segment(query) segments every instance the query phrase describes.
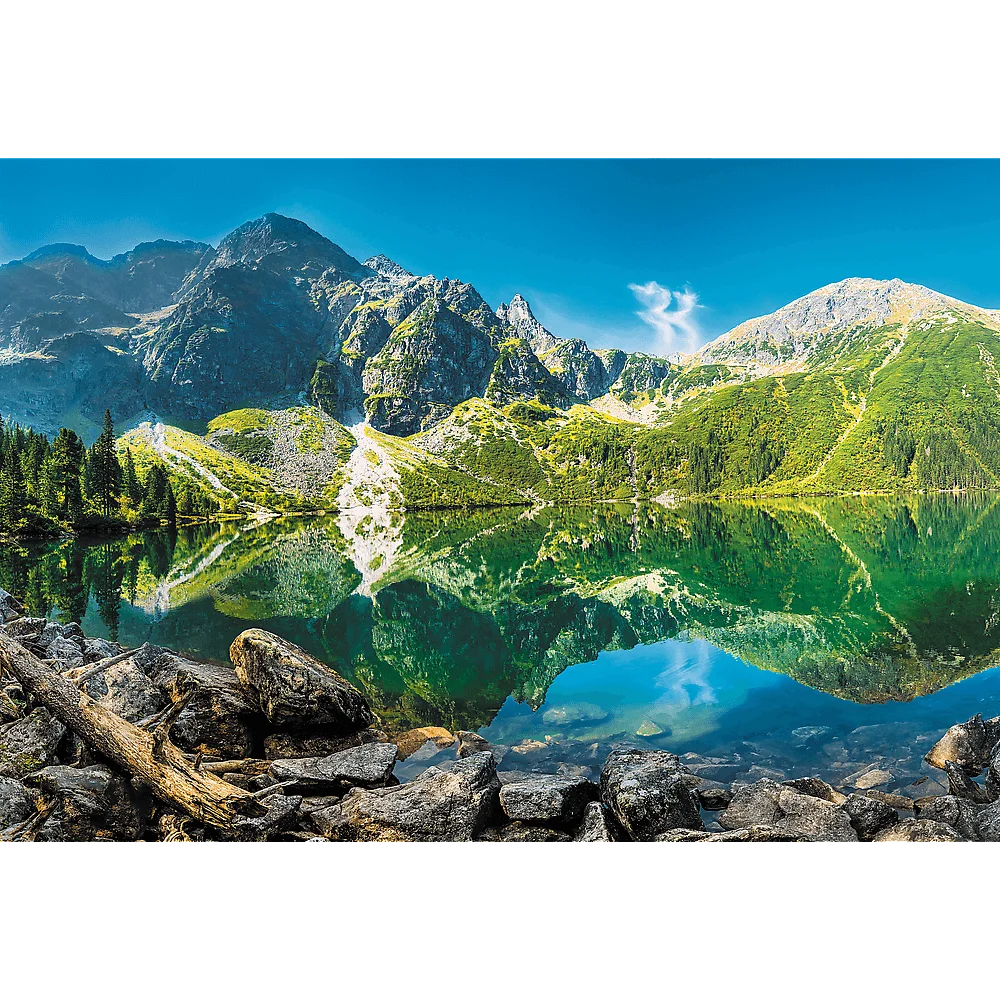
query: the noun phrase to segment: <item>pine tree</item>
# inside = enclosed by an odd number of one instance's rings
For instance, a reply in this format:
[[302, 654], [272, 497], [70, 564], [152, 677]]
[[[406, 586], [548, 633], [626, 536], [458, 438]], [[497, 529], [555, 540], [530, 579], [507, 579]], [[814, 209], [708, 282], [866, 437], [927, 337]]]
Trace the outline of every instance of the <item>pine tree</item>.
[[142, 485], [136, 473], [131, 449], [127, 447], [123, 466], [122, 477], [123, 491], [130, 504], [137, 509], [141, 508], [144, 497]]
[[145, 494], [142, 506], [142, 514], [146, 517], [152, 517], [170, 521], [176, 519], [176, 501], [163, 466], [155, 463], [150, 469], [146, 479], [145, 488]]
[[50, 450], [49, 442], [46, 436], [29, 432], [28, 437], [22, 459], [25, 483], [29, 498], [34, 501], [36, 506], [42, 506], [43, 498], [43, 488], [42, 471]]
[[81, 486], [85, 449], [82, 440], [71, 430], [62, 427], [53, 443], [49, 466], [49, 487], [52, 492], [50, 502], [56, 515], [71, 523], [78, 521], [83, 511], [83, 499]]
[[0, 528], [13, 531], [26, 515], [26, 499], [20, 457], [9, 453], [5, 457], [0, 475]]
[[177, 505], [175, 495], [170, 485], [169, 480], [166, 483], [166, 512], [165, 516], [168, 524], [171, 528], [176, 528], [177, 516]]
[[117, 508], [121, 489], [123, 474], [116, 450], [113, 423], [110, 410], [105, 410], [103, 430], [89, 451], [87, 466], [88, 476], [87, 491], [90, 498], [95, 501], [103, 517], [110, 518]]

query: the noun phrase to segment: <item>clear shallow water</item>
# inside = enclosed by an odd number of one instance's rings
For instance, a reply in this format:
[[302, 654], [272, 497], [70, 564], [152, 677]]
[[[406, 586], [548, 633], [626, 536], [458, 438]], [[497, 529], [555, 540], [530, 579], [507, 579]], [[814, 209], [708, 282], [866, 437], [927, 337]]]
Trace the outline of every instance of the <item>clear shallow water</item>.
[[[627, 505], [411, 515], [397, 524], [328, 519], [287, 519], [106, 540], [66, 540], [6, 548], [0, 558], [0, 586], [25, 597], [32, 612], [82, 621], [87, 633], [114, 636], [130, 646], [149, 641], [223, 661], [233, 638], [247, 626], [263, 627], [301, 644], [362, 687], [391, 730], [427, 725], [478, 730], [494, 743], [512, 746], [503, 767], [596, 770], [612, 743], [628, 740], [699, 755], [691, 761], [726, 780], [752, 768], [821, 774], [838, 783], [872, 762], [893, 771], [892, 787], [902, 787], [928, 773], [921, 756], [944, 728], [977, 712], [1000, 715], [997, 620], [1000, 613], [1000, 511], [993, 497], [861, 498], [760, 505], [688, 504], [672, 510]], [[439, 756], [428, 749], [401, 766], [402, 776]]]

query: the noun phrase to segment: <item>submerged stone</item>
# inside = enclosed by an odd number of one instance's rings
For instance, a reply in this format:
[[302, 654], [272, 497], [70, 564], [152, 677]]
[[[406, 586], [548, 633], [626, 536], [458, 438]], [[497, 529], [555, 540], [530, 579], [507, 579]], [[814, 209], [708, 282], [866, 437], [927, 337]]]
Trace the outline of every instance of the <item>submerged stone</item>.
[[437, 748], [446, 748], [453, 745], [458, 738], [442, 726], [426, 726], [407, 731], [392, 738], [398, 749], [399, 760], [404, 760], [420, 749], [428, 742], [433, 742]]

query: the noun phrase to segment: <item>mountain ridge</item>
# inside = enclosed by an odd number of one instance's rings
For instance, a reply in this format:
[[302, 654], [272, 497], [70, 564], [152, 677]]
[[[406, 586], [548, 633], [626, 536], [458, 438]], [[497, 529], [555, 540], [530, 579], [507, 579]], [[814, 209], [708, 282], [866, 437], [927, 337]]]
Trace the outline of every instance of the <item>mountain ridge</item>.
[[[898, 279], [849, 278], [821, 287], [765, 316], [746, 321], [686, 357], [671, 359], [591, 346], [545, 329], [520, 293], [493, 309], [468, 281], [412, 274], [382, 253], [360, 261], [301, 221], [271, 213], [237, 227], [215, 247], [192, 241], [151, 241], [103, 262], [75, 244], [52, 244], [0, 268], [0, 408], [4, 417], [50, 433], [66, 422], [92, 437], [105, 406], [125, 425], [155, 412], [160, 422], [198, 429], [225, 413], [258, 407], [274, 414], [308, 406], [338, 426], [362, 422], [391, 438], [406, 439], [401, 503], [460, 502], [463, 495], [514, 502], [573, 499], [910, 489], [994, 488], [1000, 484], [1000, 449], [991, 443], [1000, 427], [1000, 314]], [[314, 496], [330, 496], [329, 482], [302, 487]], [[206, 447], [245, 447], [207, 435]], [[330, 473], [331, 461], [303, 464]]]

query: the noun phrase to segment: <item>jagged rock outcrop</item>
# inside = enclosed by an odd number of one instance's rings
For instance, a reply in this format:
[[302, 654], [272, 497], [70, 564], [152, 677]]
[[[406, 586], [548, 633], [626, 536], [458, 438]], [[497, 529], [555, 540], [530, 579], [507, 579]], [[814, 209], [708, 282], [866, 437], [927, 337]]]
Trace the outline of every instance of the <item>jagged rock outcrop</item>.
[[379, 254], [366, 259], [363, 264], [382, 277], [395, 282], [406, 282], [415, 276], [400, 265], [383, 254]]
[[519, 338], [527, 342], [531, 349], [539, 356], [557, 347], [562, 341], [547, 330], [534, 316], [527, 301], [517, 292], [508, 304], [502, 302], [496, 311], [497, 318]]
[[489, 336], [454, 310], [442, 299], [435, 298], [427, 301], [395, 328], [386, 344], [365, 366], [363, 376], [367, 417], [373, 426], [385, 432], [404, 435], [414, 433], [446, 417], [457, 403], [474, 396], [482, 396], [485, 392], [499, 355]]
[[575, 339], [561, 341], [538, 356], [555, 379], [562, 383], [566, 389], [580, 400], [589, 400], [605, 394], [620, 373], [626, 355], [619, 351], [592, 351], [583, 340]]
[[499, 354], [483, 396], [490, 402], [502, 406], [518, 401], [536, 400], [546, 405], [562, 407], [569, 407], [578, 401], [562, 382], [555, 378], [536, 356], [525, 341], [511, 338], [500, 345]]

